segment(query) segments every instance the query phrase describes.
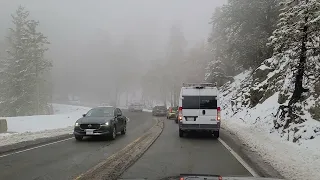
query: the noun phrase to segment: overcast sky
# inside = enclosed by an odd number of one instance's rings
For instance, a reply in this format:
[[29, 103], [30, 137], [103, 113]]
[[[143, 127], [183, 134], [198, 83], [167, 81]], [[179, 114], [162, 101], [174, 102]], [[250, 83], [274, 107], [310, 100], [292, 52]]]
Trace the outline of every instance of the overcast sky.
[[[54, 76], [58, 79], [65, 76], [66, 72], [78, 76], [75, 72], [84, 69], [92, 62], [100, 57], [88, 56], [92, 51], [91, 46], [103, 42], [113, 42], [110, 44], [121, 44], [123, 39], [128, 37], [133, 39], [137, 53], [143, 61], [153, 60], [165, 55], [166, 45], [172, 25], [177, 24], [181, 26], [185, 37], [188, 42], [189, 47], [197, 43], [206, 39], [210, 30], [209, 22], [215, 7], [222, 5], [227, 0], [0, 0], [0, 40], [5, 36], [8, 28], [12, 26], [11, 21], [11, 13], [12, 15], [20, 4], [30, 11], [30, 18], [40, 21], [40, 29], [49, 39], [51, 43], [48, 55], [54, 62]], [[83, 57], [88, 57], [84, 61]], [[87, 50], [91, 52], [86, 54]]]
[[206, 38], [210, 28], [208, 24], [211, 15], [215, 7], [225, 2], [225, 0], [0, 0], [0, 21], [1, 27], [0, 31], [2, 36], [5, 31], [10, 24], [10, 15], [17, 7], [20, 4], [26, 7], [30, 12], [32, 17], [39, 20], [44, 33], [48, 35], [51, 40], [57, 43], [61, 40], [73, 40], [82, 37], [90, 36], [99, 29], [107, 30], [113, 38], [122, 38], [123, 35], [129, 33], [136, 35], [148, 34], [152, 33], [159, 36], [166, 36], [169, 28], [173, 23], [177, 22], [181, 23], [186, 37], [190, 42]]

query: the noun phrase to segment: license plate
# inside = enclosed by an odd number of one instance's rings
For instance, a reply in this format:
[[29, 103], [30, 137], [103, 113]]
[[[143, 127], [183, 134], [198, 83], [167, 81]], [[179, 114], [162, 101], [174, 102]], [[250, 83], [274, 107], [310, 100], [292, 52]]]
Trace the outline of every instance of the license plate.
[[93, 131], [95, 130], [91, 129], [86, 129], [86, 135], [93, 135], [94, 134]]
[[195, 117], [186, 117], [186, 121], [195, 121]]

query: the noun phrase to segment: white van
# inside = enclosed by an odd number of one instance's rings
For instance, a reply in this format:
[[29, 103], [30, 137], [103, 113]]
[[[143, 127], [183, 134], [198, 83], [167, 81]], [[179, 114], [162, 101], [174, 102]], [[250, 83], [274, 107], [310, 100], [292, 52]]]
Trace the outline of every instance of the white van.
[[182, 138], [185, 132], [194, 131], [207, 131], [212, 132], [215, 137], [219, 138], [220, 123], [221, 119], [220, 114], [220, 109], [218, 97], [218, 91], [217, 87], [213, 84], [209, 83], [187, 83], [189, 84], [184, 83], [180, 93], [179, 106], [179, 114], [178, 118], [179, 124], [179, 136]]

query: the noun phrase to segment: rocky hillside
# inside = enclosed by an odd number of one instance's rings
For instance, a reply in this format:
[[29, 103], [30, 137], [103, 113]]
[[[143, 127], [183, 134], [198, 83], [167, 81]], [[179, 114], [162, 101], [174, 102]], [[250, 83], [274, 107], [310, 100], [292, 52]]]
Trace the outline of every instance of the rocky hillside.
[[224, 111], [224, 119], [240, 121], [253, 126], [258, 126], [270, 132], [276, 132], [283, 138], [289, 141], [295, 142], [299, 142], [300, 139], [312, 139], [320, 135], [320, 94], [319, 67], [317, 64], [313, 64], [313, 68], [305, 72], [319, 78], [306, 78], [303, 82], [308, 91], [303, 94], [303, 99], [296, 105], [295, 114], [297, 116], [296, 121], [292, 122], [283, 121], [280, 117], [279, 111], [283, 105], [288, 104], [294, 88], [294, 77], [293, 72], [288, 64], [290, 61], [287, 59], [282, 59], [281, 62], [271, 58], [264, 61], [257, 69], [244, 72], [236, 76], [233, 81], [227, 83], [221, 87], [221, 97], [222, 107]]

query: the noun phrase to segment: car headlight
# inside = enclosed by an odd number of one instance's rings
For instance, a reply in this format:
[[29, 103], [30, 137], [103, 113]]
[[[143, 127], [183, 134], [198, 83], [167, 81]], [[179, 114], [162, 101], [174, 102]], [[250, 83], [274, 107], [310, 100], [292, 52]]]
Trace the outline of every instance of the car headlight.
[[107, 122], [103, 124], [100, 125], [103, 126], [108, 126], [109, 124], [109, 122]]
[[75, 126], [79, 126], [79, 122], [78, 124], [76, 121]]

